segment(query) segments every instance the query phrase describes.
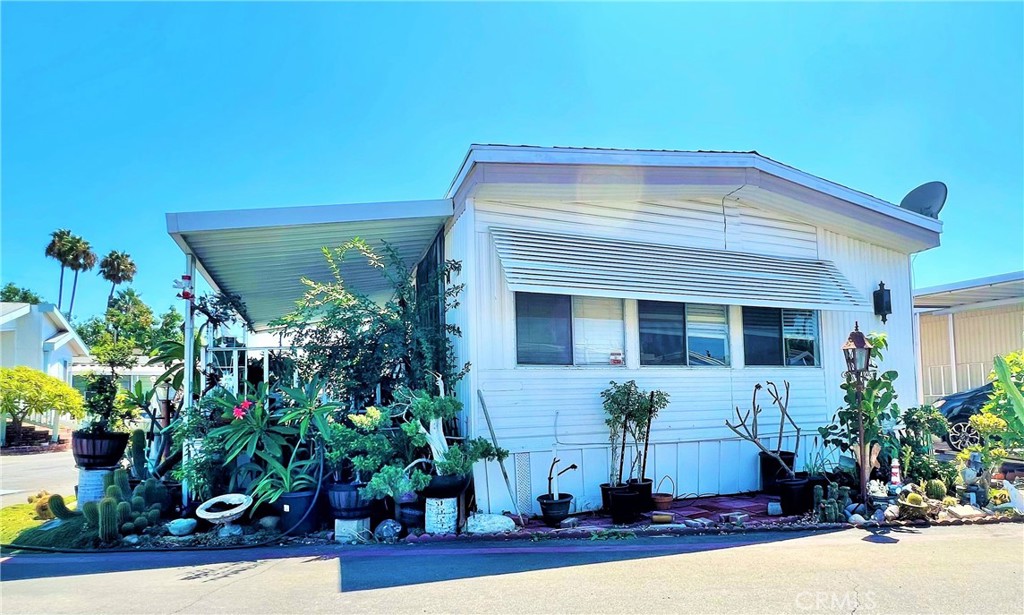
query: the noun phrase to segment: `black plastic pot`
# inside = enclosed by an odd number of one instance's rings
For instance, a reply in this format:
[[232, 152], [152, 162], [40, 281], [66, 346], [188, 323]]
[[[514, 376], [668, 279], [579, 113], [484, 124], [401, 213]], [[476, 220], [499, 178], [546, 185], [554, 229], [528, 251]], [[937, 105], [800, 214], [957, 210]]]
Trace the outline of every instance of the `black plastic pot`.
[[782, 478], [777, 481], [777, 487], [780, 500], [780, 504], [784, 515], [799, 515], [807, 512], [810, 508], [810, 503], [807, 498], [808, 478]]
[[[759, 454], [761, 485], [761, 491], [771, 495], [779, 495], [778, 480], [786, 478], [787, 472], [779, 463], [775, 458], [762, 451]], [[788, 451], [780, 451], [779, 455], [788, 467], [792, 468], [795, 460], [795, 453]]]
[[612, 491], [610, 494], [610, 510], [613, 524], [627, 524], [635, 522], [639, 515], [638, 511], [639, 495], [635, 492], [627, 490]]
[[602, 510], [610, 510], [611, 506], [610, 493], [617, 491], [623, 491], [628, 490], [628, 485], [613, 485], [610, 483], [604, 483], [600, 485], [602, 497]]
[[280, 523], [278, 527], [283, 531], [287, 531], [295, 525], [306, 515], [304, 520], [296, 527], [288, 533], [292, 535], [300, 535], [309, 533], [317, 527], [319, 522], [314, 499], [316, 492], [312, 490], [289, 492], [283, 494], [273, 503], [273, 507], [280, 517]]
[[117, 465], [123, 456], [129, 440], [129, 434], [113, 432], [92, 433], [79, 431], [73, 431], [72, 436], [72, 450], [76, 465], [81, 468], [90, 469], [108, 468]]
[[804, 472], [797, 472], [797, 478], [805, 478], [809, 481], [805, 490], [809, 509], [813, 507], [814, 499], [814, 487], [818, 485], [822, 486], [824, 492], [827, 494], [827, 491], [829, 482], [828, 478], [823, 475], [809, 475]]
[[400, 502], [396, 506], [395, 519], [403, 525], [403, 532], [407, 532], [411, 530], [423, 530], [425, 525], [425, 503], [422, 499], [416, 499]]
[[650, 512], [653, 508], [652, 492], [653, 490], [653, 479], [648, 479], [629, 479], [628, 484], [628, 489], [638, 495], [637, 508], [637, 512]]
[[458, 497], [468, 487], [470, 479], [469, 475], [452, 475], [440, 476], [436, 475], [431, 478], [430, 483], [419, 493], [424, 497], [442, 499]]
[[360, 519], [370, 517], [370, 501], [362, 497], [358, 491], [365, 486], [365, 483], [331, 483], [326, 487], [327, 498], [332, 516], [336, 519]]
[[542, 515], [545, 524], [551, 527], [559, 527], [560, 522], [569, 516], [570, 508], [573, 498], [572, 494], [560, 493], [557, 499], [553, 497], [553, 494], [549, 493], [537, 497], [537, 500], [541, 507]]

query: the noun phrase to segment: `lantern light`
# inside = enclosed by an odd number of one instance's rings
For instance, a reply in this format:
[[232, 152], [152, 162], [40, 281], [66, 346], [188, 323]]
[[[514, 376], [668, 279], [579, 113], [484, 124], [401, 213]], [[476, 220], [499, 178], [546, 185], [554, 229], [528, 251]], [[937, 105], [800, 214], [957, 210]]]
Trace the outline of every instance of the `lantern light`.
[[886, 288], [884, 282], [880, 282], [878, 288], [873, 293], [874, 314], [881, 317], [882, 324], [887, 322], [887, 316], [892, 313], [891, 290]]
[[867, 372], [870, 367], [870, 360], [872, 345], [863, 333], [859, 331], [859, 323], [855, 322], [855, 327], [853, 332], [851, 332], [846, 343], [842, 347], [846, 361], [847, 371], [853, 374], [862, 374]]

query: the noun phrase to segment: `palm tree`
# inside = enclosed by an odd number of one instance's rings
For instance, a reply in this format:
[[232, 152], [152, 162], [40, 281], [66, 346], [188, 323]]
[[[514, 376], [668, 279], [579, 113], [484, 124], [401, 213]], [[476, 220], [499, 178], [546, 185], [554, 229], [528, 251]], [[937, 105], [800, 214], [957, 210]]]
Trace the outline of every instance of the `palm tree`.
[[68, 314], [69, 320], [73, 314], [73, 307], [77, 289], [77, 281], [80, 272], [91, 270], [96, 264], [97, 258], [88, 241], [79, 236], [73, 236], [69, 239], [72, 256], [68, 266], [75, 272]]
[[61, 265], [58, 300], [58, 309], [60, 309], [62, 304], [63, 282], [65, 268], [69, 266], [71, 257], [70, 248], [70, 240], [73, 236], [69, 229], [59, 229], [51, 233], [51, 240], [45, 250], [45, 256], [58, 260]]
[[112, 284], [107, 303], [108, 308], [111, 306], [116, 285], [132, 281], [137, 271], [136, 266], [131, 257], [128, 253], [115, 251], [112, 251], [102, 259], [99, 266], [101, 276]]

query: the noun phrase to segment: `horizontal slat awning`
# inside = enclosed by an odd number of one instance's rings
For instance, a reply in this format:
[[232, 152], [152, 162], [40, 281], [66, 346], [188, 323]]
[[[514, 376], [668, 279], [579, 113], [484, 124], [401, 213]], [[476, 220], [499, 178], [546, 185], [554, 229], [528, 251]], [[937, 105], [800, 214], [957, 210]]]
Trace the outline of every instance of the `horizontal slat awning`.
[[492, 228], [491, 232], [509, 287], [514, 291], [774, 307], [844, 310], [869, 307], [868, 302], [830, 261], [774, 257], [736, 252], [702, 249], [583, 236], [555, 234], [517, 229]]

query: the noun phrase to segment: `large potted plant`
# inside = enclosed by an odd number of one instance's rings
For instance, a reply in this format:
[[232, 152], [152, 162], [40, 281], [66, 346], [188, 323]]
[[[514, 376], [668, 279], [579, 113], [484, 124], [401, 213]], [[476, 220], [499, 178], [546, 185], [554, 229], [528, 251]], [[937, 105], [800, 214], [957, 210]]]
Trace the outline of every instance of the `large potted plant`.
[[602, 496], [602, 507], [606, 510], [612, 510], [613, 494], [624, 494], [619, 500], [623, 518], [632, 516], [627, 510], [637, 497], [631, 495], [628, 486], [623, 479], [624, 467], [627, 439], [631, 417], [635, 414], [637, 403], [640, 398], [640, 392], [634, 380], [621, 384], [611, 381], [610, 386], [601, 393], [603, 407], [606, 414], [605, 422], [609, 430], [610, 454], [609, 482], [600, 485]]
[[130, 340], [118, 340], [109, 334], [105, 334], [93, 349], [97, 361], [109, 368], [109, 373], [91, 376], [85, 395], [85, 419], [80, 428], [72, 433], [72, 451], [77, 466], [87, 469], [109, 468], [117, 464], [124, 454], [129, 438], [126, 423], [135, 416], [135, 407], [126, 401], [124, 394], [120, 390], [117, 370], [131, 367], [135, 364], [134, 345]]
[[362, 492], [368, 480], [378, 472], [395, 457], [395, 450], [384, 431], [391, 424], [390, 415], [376, 407], [370, 407], [361, 413], [349, 413], [342, 422], [331, 423], [325, 437], [325, 458], [326, 466], [333, 480], [325, 486], [332, 513], [336, 519], [358, 519], [370, 516], [370, 498], [365, 497]]
[[537, 500], [541, 508], [542, 517], [546, 525], [550, 527], [558, 527], [563, 520], [569, 516], [571, 504], [574, 498], [572, 494], [561, 492], [558, 487], [558, 477], [566, 472], [578, 469], [577, 464], [572, 464], [561, 470], [556, 472], [556, 467], [560, 460], [556, 456], [552, 461], [547, 479], [548, 493], [538, 496]]
[[662, 391], [655, 390], [648, 393], [641, 391], [640, 399], [642, 403], [635, 411], [630, 429], [637, 451], [632, 468], [638, 469], [636, 478], [632, 477], [633, 472], [631, 468], [631, 477], [627, 483], [631, 491], [637, 492], [638, 498], [637, 504], [639, 512], [650, 512], [653, 508], [652, 492], [653, 488], [653, 479], [647, 478], [646, 474], [652, 425], [660, 410], [668, 406], [668, 394]]
[[37, 370], [22, 366], [0, 368], [0, 412], [12, 418], [11, 432], [20, 430], [23, 421], [28, 415], [44, 413], [53, 410], [62, 416], [66, 415], [76, 419], [81, 418], [83, 414], [84, 400], [79, 392], [62, 381]]

